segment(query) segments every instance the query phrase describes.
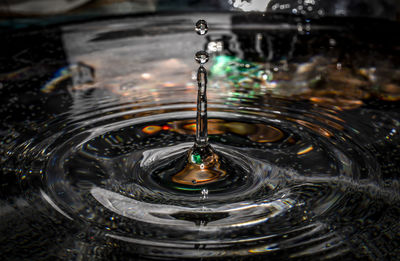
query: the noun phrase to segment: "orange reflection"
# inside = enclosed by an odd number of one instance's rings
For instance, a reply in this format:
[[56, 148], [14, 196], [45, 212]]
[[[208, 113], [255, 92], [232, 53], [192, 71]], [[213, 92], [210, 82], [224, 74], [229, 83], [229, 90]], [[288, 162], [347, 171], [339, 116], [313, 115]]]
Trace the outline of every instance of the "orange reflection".
[[[337, 123], [326, 118], [321, 117], [316, 115], [308, 114], [304, 114], [304, 116], [308, 116], [306, 117], [312, 118], [329, 126], [334, 128], [338, 130], [343, 130], [344, 128], [343, 126]], [[341, 118], [336, 117], [339, 119]], [[344, 122], [343, 120], [340, 121]]]
[[312, 145], [310, 145], [310, 146], [303, 149], [297, 152], [297, 155], [302, 155], [307, 153], [313, 150], [314, 149]]
[[162, 128], [159, 126], [147, 126], [143, 128], [142, 131], [143, 132], [147, 134], [153, 134], [160, 131]]
[[276, 128], [271, 126], [259, 124], [256, 124], [257, 127], [256, 132], [248, 136], [250, 140], [261, 143], [271, 142], [275, 142], [283, 138], [284, 135], [283, 132]]
[[333, 136], [333, 133], [332, 133], [328, 130], [312, 123], [301, 120], [293, 120], [299, 124], [313, 130], [318, 133], [324, 136], [329, 138], [329, 137]]
[[[241, 122], [227, 122], [223, 120], [213, 119], [208, 120], [208, 133], [211, 135], [218, 135], [228, 133], [232, 133], [243, 136], [247, 136], [251, 141], [262, 143], [271, 142], [275, 142], [283, 138], [284, 135], [282, 131], [276, 128], [269, 125], [261, 124], [253, 124]], [[191, 121], [175, 121], [169, 123], [172, 130], [181, 134], [194, 135], [196, 130], [196, 126], [195, 122]]]
[[363, 104], [363, 102], [361, 100], [357, 99], [350, 99], [338, 98], [320, 97], [310, 97], [309, 99], [310, 101], [318, 104], [327, 105], [338, 106], [339, 108], [346, 109], [353, 109], [357, 108]]
[[197, 186], [211, 183], [219, 180], [226, 175], [226, 172], [220, 169], [220, 164], [216, 163], [213, 167], [202, 168], [201, 166], [194, 164], [187, 164], [184, 169], [172, 177], [172, 181], [176, 183], [187, 185]]
[[[284, 137], [284, 135], [282, 131], [274, 127], [268, 125], [260, 124], [254, 124], [239, 122], [226, 122], [222, 120], [212, 119], [208, 121], [208, 133], [212, 135], [219, 135], [227, 133], [232, 133], [247, 137], [249, 140], [260, 143], [273, 142], [278, 141]], [[168, 130], [176, 132], [181, 134], [188, 135], [194, 135], [196, 131], [196, 124], [192, 120], [188, 121], [179, 121], [169, 122], [168, 125], [158, 126], [153, 125], [147, 126], [142, 129], [143, 132], [150, 135], [158, 132], [162, 130], [166, 131]]]

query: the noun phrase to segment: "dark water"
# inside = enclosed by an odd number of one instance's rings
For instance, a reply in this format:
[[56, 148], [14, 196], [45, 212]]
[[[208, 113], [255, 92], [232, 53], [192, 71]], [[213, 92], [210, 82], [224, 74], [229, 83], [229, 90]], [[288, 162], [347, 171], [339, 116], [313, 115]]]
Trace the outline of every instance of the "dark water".
[[[399, 132], [400, 63], [399, 58], [398, 24], [386, 21], [328, 18], [309, 20], [294, 17], [223, 14], [186, 15], [145, 17], [98, 21], [7, 34], [1, 44], [1, 125], [0, 256], [4, 260], [132, 260], [194, 258], [236, 260], [399, 260], [400, 249]], [[210, 53], [208, 88], [208, 138], [219, 160], [214, 170], [205, 174], [196, 170], [181, 172], [195, 140], [197, 82], [193, 53], [204, 48]], [[193, 25], [201, 17], [209, 22], [209, 32], [205, 40], [193, 33]]]

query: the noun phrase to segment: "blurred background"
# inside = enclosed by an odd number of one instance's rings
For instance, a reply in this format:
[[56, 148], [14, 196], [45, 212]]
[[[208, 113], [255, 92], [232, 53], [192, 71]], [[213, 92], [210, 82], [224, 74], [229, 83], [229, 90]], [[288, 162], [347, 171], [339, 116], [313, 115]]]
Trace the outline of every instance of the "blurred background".
[[[0, 0], [0, 26], [5, 27], [14, 26], [18, 27], [35, 24], [34, 25], [46, 23], [57, 23], [65, 21], [78, 20], [102, 16], [107, 16], [161, 12], [200, 11], [226, 11], [265, 12], [288, 13], [299, 15], [313, 15], [359, 17], [370, 17], [381, 18], [398, 21], [400, 18], [400, 6], [396, 0], [336, 0], [332, 1], [314, 0], [199, 0], [197, 1], [191, 0], [83, 0]], [[300, 5], [303, 8], [297, 9]]]

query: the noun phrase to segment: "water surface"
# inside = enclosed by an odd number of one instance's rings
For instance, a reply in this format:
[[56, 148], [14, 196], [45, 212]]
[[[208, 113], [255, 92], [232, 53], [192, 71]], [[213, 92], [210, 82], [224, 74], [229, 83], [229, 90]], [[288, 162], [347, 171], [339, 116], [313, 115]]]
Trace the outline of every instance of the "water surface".
[[[398, 33], [398, 24], [378, 20], [334, 19], [327, 18], [310, 20], [297, 17], [220, 14], [187, 15], [144, 17], [90, 22], [22, 33], [16, 32], [0, 44], [9, 53], [2, 55], [0, 80], [1, 106], [1, 190], [0, 194], [2, 259], [60, 260], [106, 260], [115, 259], [134, 260], [158, 258], [192, 258], [269, 260], [397, 260], [399, 253], [399, 114], [399, 43], [388, 34]], [[207, 182], [191, 183], [192, 177], [178, 175], [195, 140], [196, 97], [197, 93], [196, 70], [192, 55], [201, 48], [210, 52], [208, 91], [208, 139], [220, 158], [225, 172], [216, 179], [212, 176], [201, 177]], [[200, 18], [208, 20], [210, 31], [204, 40], [193, 32], [194, 23]]]

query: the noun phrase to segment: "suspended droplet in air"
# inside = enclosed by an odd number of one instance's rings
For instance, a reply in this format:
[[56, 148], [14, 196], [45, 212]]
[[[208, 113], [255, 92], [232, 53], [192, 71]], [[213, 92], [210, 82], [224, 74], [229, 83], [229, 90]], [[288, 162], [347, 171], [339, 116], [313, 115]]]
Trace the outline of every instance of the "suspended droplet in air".
[[202, 65], [208, 62], [209, 58], [209, 54], [205, 51], [198, 51], [195, 55], [195, 59], [198, 63]]
[[197, 33], [197, 34], [201, 35], [205, 35], [208, 31], [208, 26], [206, 21], [204, 20], [201, 20], [197, 21], [197, 22], [195, 26], [195, 30]]

